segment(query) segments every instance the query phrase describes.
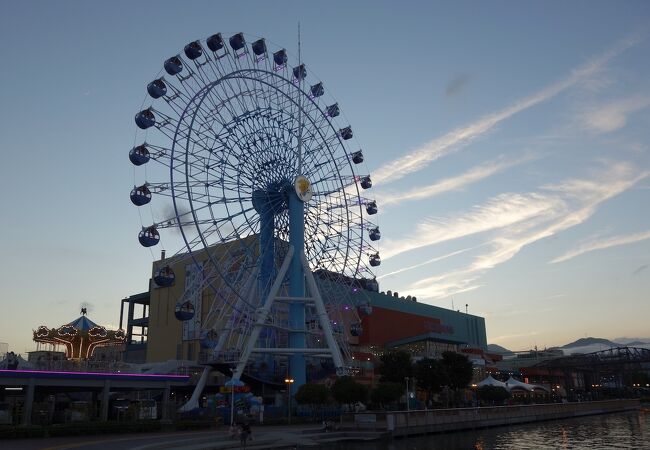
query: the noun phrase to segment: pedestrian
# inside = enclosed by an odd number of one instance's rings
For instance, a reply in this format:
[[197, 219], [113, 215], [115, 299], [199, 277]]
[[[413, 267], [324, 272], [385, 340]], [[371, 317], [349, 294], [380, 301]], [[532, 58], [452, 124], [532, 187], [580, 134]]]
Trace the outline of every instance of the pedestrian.
[[231, 439], [235, 439], [239, 433], [238, 432], [238, 428], [236, 428], [234, 424], [231, 424], [229, 428], [229, 438]]
[[251, 436], [251, 429], [250, 425], [246, 422], [245, 422], [241, 424], [240, 429], [240, 448], [244, 449], [246, 448], [247, 440], [252, 437]]

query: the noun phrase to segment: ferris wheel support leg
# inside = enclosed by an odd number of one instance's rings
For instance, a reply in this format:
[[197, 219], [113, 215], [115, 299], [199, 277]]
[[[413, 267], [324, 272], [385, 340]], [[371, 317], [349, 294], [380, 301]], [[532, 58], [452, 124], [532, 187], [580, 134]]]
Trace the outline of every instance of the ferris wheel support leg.
[[190, 399], [182, 406], [179, 409], [180, 412], [185, 412], [190, 411], [199, 407], [198, 401], [200, 397], [207, 382], [209, 375], [211, 371], [211, 367], [207, 366], [206, 365]]
[[290, 246], [286, 256], [262, 308], [257, 313], [256, 322], [246, 343], [244, 350], [233, 374], [232, 379], [239, 380], [243, 372], [258, 339], [262, 328], [263, 328], [269, 315], [271, 307], [282, 285], [284, 278], [287, 273], [294, 254], [294, 248]]
[[[305, 297], [305, 271], [300, 257], [303, 253], [305, 241], [304, 234], [304, 203], [294, 191], [289, 194], [289, 231], [290, 243], [295, 252], [291, 262], [289, 277], [289, 297]], [[306, 343], [305, 334], [305, 304], [301, 302], [290, 303], [289, 316], [289, 325], [292, 330], [297, 330], [289, 333], [289, 347], [299, 349], [304, 348]], [[306, 366], [304, 353], [295, 353], [290, 356], [289, 368], [290, 377], [295, 381], [291, 385], [291, 394], [295, 395], [298, 389], [306, 383]]]
[[[226, 328], [222, 330], [217, 341], [217, 345], [213, 348], [213, 355], [218, 355], [223, 349], [227, 340], [236, 324], [234, 315], [232, 313], [228, 320]], [[253, 302], [253, 296], [255, 292], [255, 282], [257, 278], [258, 268], [255, 268], [247, 281], [244, 289], [246, 301], [250, 304]], [[244, 303], [240, 296], [238, 297], [234, 309], [236, 311], [240, 309]], [[219, 324], [215, 324], [214, 329], [219, 332], [216, 327]]]
[[344, 369], [344, 364], [340, 349], [334, 337], [328, 313], [325, 307], [314, 277], [310, 269], [304, 252], [301, 252], [300, 259], [303, 266], [310, 294], [314, 299], [315, 308], [316, 308], [319, 320], [321, 326], [328, 346], [332, 354], [334, 364], [337, 369]]

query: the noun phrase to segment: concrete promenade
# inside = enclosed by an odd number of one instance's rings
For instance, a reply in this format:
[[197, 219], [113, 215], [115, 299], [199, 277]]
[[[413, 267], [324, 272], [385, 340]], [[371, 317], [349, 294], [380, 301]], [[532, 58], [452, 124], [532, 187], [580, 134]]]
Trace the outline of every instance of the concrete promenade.
[[[145, 433], [126, 435], [81, 436], [48, 438], [16, 439], [0, 441], [0, 447], [15, 450], [69, 450], [73, 449], [104, 450], [113, 450], [117, 448], [127, 450], [158, 450], [162, 449], [181, 450], [216, 450], [241, 448], [239, 439], [230, 436], [225, 427], [218, 430], [186, 432], [158, 433]], [[253, 426], [252, 431], [253, 438], [246, 445], [247, 450], [266, 449], [289, 449], [305, 447], [313, 447], [323, 444], [344, 440], [373, 440], [389, 434], [365, 431], [323, 433], [313, 424], [308, 425], [278, 426]]]
[[[573, 403], [520, 405], [499, 407], [444, 409], [431, 410], [353, 413], [345, 415], [339, 429], [328, 433], [322, 432], [317, 425], [252, 426], [253, 439], [246, 445], [247, 450], [313, 447], [339, 441], [366, 441], [394, 437], [454, 431], [559, 419], [636, 410], [640, 408], [640, 400], [610, 400], [606, 401]], [[217, 430], [185, 432], [156, 433], [23, 439], [13, 439], [0, 442], [0, 447], [15, 450], [60, 450], [77, 449], [100, 450], [155, 450], [164, 449], [187, 450], [216, 450], [241, 448], [239, 440], [229, 436], [227, 427], [222, 427]]]
[[346, 415], [342, 429], [347, 430], [386, 431], [395, 437], [412, 435], [455, 431], [505, 425], [511, 425], [524, 423], [627, 411], [640, 409], [640, 401], [636, 399], [624, 399], [620, 400], [521, 405], [490, 407], [443, 409], [371, 413], [373, 412]]

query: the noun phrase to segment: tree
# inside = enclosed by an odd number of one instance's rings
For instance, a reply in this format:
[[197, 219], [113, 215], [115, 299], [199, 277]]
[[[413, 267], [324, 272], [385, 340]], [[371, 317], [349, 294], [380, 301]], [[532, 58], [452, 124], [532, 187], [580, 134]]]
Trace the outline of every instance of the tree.
[[295, 395], [295, 398], [298, 404], [319, 405], [326, 404], [329, 397], [329, 391], [327, 387], [321, 384], [308, 383], [301, 386], [300, 387]]
[[329, 390], [325, 385], [319, 384], [310, 383], [300, 386], [295, 395], [296, 403], [303, 405], [310, 405], [312, 410], [312, 414], [316, 414], [322, 405], [326, 404], [329, 398]]
[[447, 351], [442, 354], [442, 359], [441, 361], [448, 375], [448, 383], [449, 387], [455, 390], [465, 388], [471, 382], [473, 374], [473, 367], [467, 356], [455, 352]]
[[442, 363], [440, 360], [426, 358], [417, 362], [414, 367], [414, 375], [417, 381], [417, 386], [427, 392], [427, 399], [431, 399], [434, 393], [440, 392], [440, 391], [445, 385], [449, 385], [449, 378], [446, 367]]
[[404, 393], [404, 386], [400, 383], [387, 382], [385, 383], [379, 383], [371, 392], [370, 397], [372, 402], [378, 404], [383, 408], [388, 404], [396, 402]]
[[458, 403], [458, 390], [466, 388], [471, 381], [473, 374], [473, 367], [467, 356], [454, 352], [448, 351], [443, 353], [441, 362], [444, 367], [448, 377], [448, 385], [454, 393], [454, 403]]
[[405, 351], [387, 351], [380, 357], [381, 363], [378, 369], [380, 375], [380, 382], [386, 382], [403, 383], [405, 378], [412, 376], [413, 369], [411, 361], [411, 357], [409, 353]]
[[331, 391], [332, 396], [339, 404], [347, 404], [349, 405], [358, 402], [365, 402], [368, 395], [367, 387], [357, 382], [351, 377], [345, 376], [337, 379], [332, 386]]
[[493, 404], [502, 404], [504, 400], [508, 399], [511, 395], [505, 388], [498, 386], [491, 386], [488, 385], [478, 388], [477, 393], [478, 399], [482, 402]]

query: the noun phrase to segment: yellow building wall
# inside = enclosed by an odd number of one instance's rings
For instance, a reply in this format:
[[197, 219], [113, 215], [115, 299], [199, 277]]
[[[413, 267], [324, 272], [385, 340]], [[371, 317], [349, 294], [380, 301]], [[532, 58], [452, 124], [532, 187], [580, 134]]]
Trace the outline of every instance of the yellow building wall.
[[[182, 322], [175, 318], [175, 310], [176, 304], [184, 292], [186, 281], [186, 267], [193, 264], [193, 259], [187, 255], [173, 264], [171, 258], [164, 260], [154, 261], [152, 269], [152, 278], [158, 267], [169, 264], [175, 274], [175, 283], [169, 287], [158, 287], [151, 278], [150, 282], [150, 297], [149, 324], [147, 342], [146, 362], [161, 362], [173, 359], [184, 359], [198, 361], [201, 349], [199, 339], [182, 341]], [[201, 323], [203, 323], [215, 297], [213, 290], [207, 286], [202, 292]], [[231, 251], [241, 244], [237, 242], [210, 247], [211, 255], [217, 260], [221, 260], [224, 254]], [[204, 250], [195, 254], [196, 259], [203, 261], [204, 272], [209, 272], [208, 256]], [[243, 240], [244, 245], [257, 246], [256, 237], [250, 237]], [[212, 280], [213, 286], [218, 286], [218, 280]]]

